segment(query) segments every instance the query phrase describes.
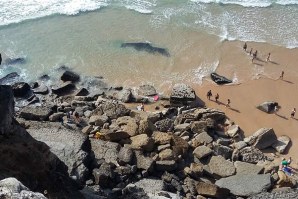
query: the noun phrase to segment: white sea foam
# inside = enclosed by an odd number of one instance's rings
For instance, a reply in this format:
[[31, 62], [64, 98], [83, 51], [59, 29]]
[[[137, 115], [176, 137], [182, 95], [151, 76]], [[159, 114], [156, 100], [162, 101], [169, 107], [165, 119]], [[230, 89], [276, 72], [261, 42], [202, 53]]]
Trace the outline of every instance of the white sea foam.
[[153, 12], [152, 7], [153, 9], [156, 5], [155, 1], [151, 2], [142, 0], [127, 0], [122, 2], [127, 9], [133, 10], [140, 13], [145, 14], [149, 14]]
[[272, 0], [191, 0], [192, 2], [203, 3], [212, 3], [227, 4], [231, 4], [240, 5], [246, 7], [268, 7], [274, 4], [285, 5], [293, 5], [298, 4], [298, 1], [296, 0], [280, 0], [276, 1]]
[[195, 69], [191, 72], [192, 78], [191, 78], [193, 83], [203, 84], [202, 83], [203, 79], [208, 76], [213, 72], [215, 72], [219, 64], [219, 61], [216, 61], [212, 63], [202, 63], [199, 67]]
[[108, 5], [109, 0], [1, 0], [0, 7], [0, 25], [5, 25], [13, 23], [17, 23], [25, 20], [30, 19], [38, 18], [55, 14], [75, 15], [79, 13], [79, 12], [92, 11]]

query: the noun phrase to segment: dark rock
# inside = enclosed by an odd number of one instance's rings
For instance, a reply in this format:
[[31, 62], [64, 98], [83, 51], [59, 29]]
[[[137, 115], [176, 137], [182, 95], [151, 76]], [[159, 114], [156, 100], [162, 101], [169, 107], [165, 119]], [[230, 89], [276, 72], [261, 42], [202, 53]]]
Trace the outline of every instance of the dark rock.
[[44, 85], [40, 85], [40, 86], [34, 89], [33, 92], [33, 93], [38, 94], [40, 94], [45, 95], [49, 93], [49, 91], [48, 87]]
[[10, 86], [2, 85], [0, 85], [0, 113], [1, 111], [0, 118], [0, 135], [9, 133], [12, 129], [13, 118], [14, 114], [14, 101], [13, 94], [12, 90]]
[[50, 107], [40, 106], [34, 107], [26, 106], [28, 107], [24, 107], [20, 112], [19, 117], [23, 118], [27, 120], [44, 121], [48, 120], [49, 117], [52, 113], [52, 109]]
[[126, 108], [123, 104], [118, 104], [117, 102], [107, 101], [106, 101], [97, 108], [100, 111], [105, 114], [112, 119], [116, 119], [116, 118], [124, 116], [128, 116], [130, 112], [130, 110]]
[[139, 87], [138, 90], [138, 95], [143, 96], [153, 96], [157, 94], [156, 89], [151, 85], [143, 85]]
[[22, 57], [18, 58], [7, 58], [4, 63], [7, 65], [22, 64], [24, 64], [26, 62], [25, 58], [20, 58]]
[[10, 85], [16, 82], [18, 82], [22, 81], [22, 80], [19, 74], [15, 72], [14, 72], [7, 74], [7, 75], [0, 79], [0, 85]]
[[224, 157], [226, 159], [231, 159], [233, 151], [234, 150], [226, 146], [215, 144], [213, 148], [215, 156], [216, 155], [220, 155]]
[[32, 89], [34, 89], [40, 86], [38, 82], [33, 82], [29, 84]]
[[276, 105], [277, 107], [278, 105], [278, 103], [273, 101], [268, 101], [266, 102], [265, 102], [257, 106], [258, 109], [267, 113], [273, 113]]
[[15, 97], [26, 97], [29, 93], [31, 90], [31, 88], [28, 83], [22, 82], [18, 82], [12, 85], [13, 92]]
[[212, 80], [217, 84], [219, 84], [219, 85], [232, 83], [232, 80], [230, 80], [223, 76], [219, 75], [216, 73], [211, 73], [210, 75]]
[[61, 80], [65, 82], [69, 81], [72, 82], [76, 82], [80, 80], [80, 76], [76, 73], [68, 70], [64, 72], [61, 77]]
[[50, 76], [46, 74], [41, 76], [40, 75], [39, 80], [43, 81], [47, 81], [50, 80]]
[[33, 97], [28, 103], [28, 105], [35, 104], [35, 103], [39, 103], [40, 101], [40, 100], [37, 96], [33, 96]]
[[144, 154], [140, 151], [135, 151], [135, 157], [137, 168], [146, 170], [150, 172], [153, 171], [155, 164], [155, 163], [152, 159], [152, 158], [144, 156]]
[[160, 120], [155, 123], [156, 129], [159, 131], [164, 132], [171, 131], [173, 129], [174, 125], [173, 126], [174, 121], [170, 119], [166, 118], [167, 119]]
[[113, 169], [113, 168], [110, 164], [106, 163], [103, 163], [100, 167], [99, 169], [94, 169], [93, 171], [93, 175], [95, 180], [95, 184], [97, 184], [104, 188], [112, 188], [113, 183], [113, 179], [115, 176]]
[[262, 174], [264, 175], [258, 174], [236, 174], [238, 175], [227, 177], [228, 178], [223, 178], [219, 180], [214, 183], [219, 187], [228, 189], [233, 194], [237, 196], [249, 196], [260, 193], [264, 191], [267, 191], [271, 186], [270, 174]]
[[153, 46], [149, 43], [137, 42], [139, 43], [123, 43], [121, 44], [121, 48], [130, 47], [131, 47], [138, 51], [145, 51], [151, 54], [160, 54], [164, 56], [169, 57], [170, 55], [170, 54], [167, 49], [156, 47]]
[[89, 95], [89, 91], [85, 88], [82, 88], [80, 89], [74, 93], [74, 96], [85, 96]]
[[237, 161], [233, 164], [235, 165], [237, 174], [257, 174], [261, 173], [264, 169], [263, 167], [253, 164], [239, 161]]
[[69, 82], [66, 82], [60, 85], [52, 87], [52, 91], [53, 93], [58, 95], [61, 96], [67, 95], [72, 93], [76, 88], [74, 84], [72, 82], [68, 81]]
[[200, 182], [198, 182], [196, 186], [196, 189], [199, 194], [205, 196], [209, 197], [222, 198], [226, 198], [226, 197], [229, 193], [229, 191], [222, 189], [215, 185], [210, 183]]

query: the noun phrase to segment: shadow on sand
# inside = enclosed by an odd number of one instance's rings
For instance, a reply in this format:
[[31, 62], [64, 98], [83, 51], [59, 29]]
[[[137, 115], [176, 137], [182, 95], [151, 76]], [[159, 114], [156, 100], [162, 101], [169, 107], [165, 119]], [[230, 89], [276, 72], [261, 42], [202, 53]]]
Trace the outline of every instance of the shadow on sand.
[[279, 115], [277, 112], [275, 115], [283, 119], [287, 120], [289, 119], [285, 116]]

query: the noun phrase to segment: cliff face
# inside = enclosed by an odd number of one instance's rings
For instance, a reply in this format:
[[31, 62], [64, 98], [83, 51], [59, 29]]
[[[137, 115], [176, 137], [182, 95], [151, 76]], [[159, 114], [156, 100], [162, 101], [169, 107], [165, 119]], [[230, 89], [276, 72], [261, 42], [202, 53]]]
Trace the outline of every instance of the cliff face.
[[43, 193], [47, 191], [46, 197], [51, 198], [83, 198], [79, 192], [74, 182], [70, 178], [67, 170], [67, 166], [54, 154], [52, 153], [47, 145], [32, 138], [26, 130], [19, 125], [17, 121], [13, 118], [14, 110], [14, 101], [11, 87], [0, 85], [0, 163], [0, 180], [10, 177], [15, 177], [31, 190]]

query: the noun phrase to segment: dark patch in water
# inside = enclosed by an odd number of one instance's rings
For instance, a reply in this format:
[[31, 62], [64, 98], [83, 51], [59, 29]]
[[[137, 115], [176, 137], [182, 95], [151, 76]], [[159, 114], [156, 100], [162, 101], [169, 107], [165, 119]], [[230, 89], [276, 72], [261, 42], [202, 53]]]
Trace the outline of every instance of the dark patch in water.
[[8, 65], [20, 64], [24, 64], [26, 62], [25, 58], [20, 58], [22, 57], [18, 58], [8, 58], [5, 60], [5, 64]]
[[163, 48], [155, 47], [150, 44], [151, 43], [138, 42], [136, 43], [122, 43], [121, 46], [123, 48], [127, 47], [131, 47], [138, 51], [145, 51], [152, 54], [160, 54], [167, 57], [170, 57], [170, 54], [167, 49]]

